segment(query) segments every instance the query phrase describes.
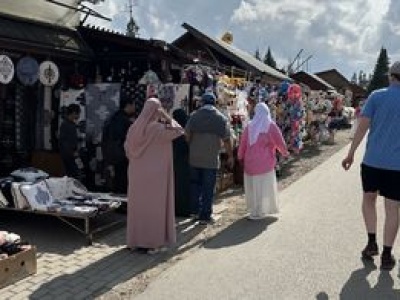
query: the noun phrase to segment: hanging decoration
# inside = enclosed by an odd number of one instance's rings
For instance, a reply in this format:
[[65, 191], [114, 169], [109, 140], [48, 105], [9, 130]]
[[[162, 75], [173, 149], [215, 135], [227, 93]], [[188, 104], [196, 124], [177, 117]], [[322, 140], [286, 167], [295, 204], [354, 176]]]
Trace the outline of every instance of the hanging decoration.
[[139, 81], [139, 84], [160, 84], [161, 82], [157, 75], [154, 71], [150, 70], [148, 70]]
[[46, 86], [53, 86], [58, 82], [59, 78], [59, 72], [58, 68], [54, 62], [50, 61], [45, 61], [40, 64], [39, 69], [39, 79], [42, 84]]
[[4, 84], [8, 84], [12, 79], [14, 75], [14, 65], [12, 61], [8, 56], [4, 55], [0, 55], [0, 83]]
[[70, 76], [69, 81], [69, 87], [73, 89], [78, 89], [76, 90], [83, 89], [86, 85], [86, 80], [85, 76], [79, 73], [79, 67], [78, 63], [75, 63], [75, 70], [74, 74]]
[[17, 68], [17, 76], [19, 80], [20, 80], [22, 84], [30, 86], [35, 84], [38, 79], [39, 74], [39, 66], [37, 61], [31, 57], [30, 56], [26, 56], [22, 58], [18, 61]]

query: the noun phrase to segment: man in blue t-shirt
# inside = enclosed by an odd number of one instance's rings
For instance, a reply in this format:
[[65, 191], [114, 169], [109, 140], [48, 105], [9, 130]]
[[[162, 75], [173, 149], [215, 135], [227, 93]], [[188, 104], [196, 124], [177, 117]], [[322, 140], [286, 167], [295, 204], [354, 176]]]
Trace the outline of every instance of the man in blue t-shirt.
[[369, 129], [366, 149], [361, 168], [361, 172], [363, 191], [363, 199], [362, 210], [368, 236], [368, 244], [362, 252], [363, 258], [370, 259], [379, 253], [376, 238], [376, 226], [377, 222], [376, 201], [378, 194], [385, 198], [385, 209], [384, 242], [383, 251], [381, 255], [381, 269], [391, 270], [395, 264], [395, 260], [392, 254], [392, 248], [398, 231], [399, 221], [400, 188], [398, 188], [400, 181], [400, 61], [396, 61], [390, 68], [389, 75], [390, 86], [373, 92], [369, 97], [361, 113], [360, 121], [347, 157], [343, 160], [342, 165], [345, 170], [349, 169], [353, 163], [355, 152]]

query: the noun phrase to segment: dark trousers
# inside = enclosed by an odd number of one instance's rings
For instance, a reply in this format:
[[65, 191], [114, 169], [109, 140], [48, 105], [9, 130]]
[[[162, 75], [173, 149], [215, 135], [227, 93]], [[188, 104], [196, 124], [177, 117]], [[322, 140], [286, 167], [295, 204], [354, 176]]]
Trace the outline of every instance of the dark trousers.
[[66, 176], [74, 178], [79, 180], [80, 178], [80, 174], [78, 166], [76, 165], [75, 158], [74, 156], [67, 155], [63, 155], [62, 158], [63, 163], [66, 175]]
[[113, 191], [114, 193], [126, 195], [127, 194], [128, 184], [128, 173], [127, 175], [128, 169], [128, 160], [122, 162], [114, 165], [115, 176], [114, 179]]
[[191, 167], [190, 172], [190, 183], [191, 205], [191, 212], [194, 214], [198, 214], [199, 220], [210, 220], [212, 213], [212, 208], [214, 197], [214, 191], [216, 182], [217, 174], [217, 169], [211, 169]]

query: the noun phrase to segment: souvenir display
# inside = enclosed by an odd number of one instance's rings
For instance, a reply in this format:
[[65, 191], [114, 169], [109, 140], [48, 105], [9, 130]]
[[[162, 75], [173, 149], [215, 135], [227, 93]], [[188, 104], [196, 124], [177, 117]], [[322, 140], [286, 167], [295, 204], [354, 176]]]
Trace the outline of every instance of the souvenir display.
[[120, 96], [121, 92], [121, 83], [104, 83], [102, 84], [89, 84], [85, 90], [85, 96], [87, 100], [86, 129], [86, 141], [88, 148], [88, 155], [87, 159], [89, 163], [92, 176], [90, 176], [95, 178], [94, 183], [97, 187], [103, 185], [105, 181], [104, 176], [103, 163], [102, 165], [103, 159], [101, 149], [102, 131], [105, 121], [119, 109]]
[[50, 61], [45, 61], [40, 64], [39, 69], [39, 78], [41, 83], [46, 86], [53, 86], [58, 82], [59, 78], [59, 72], [58, 68], [54, 62]]
[[4, 55], [0, 55], [0, 83], [5, 84], [6, 84], [10, 83], [13, 78], [14, 74], [14, 65], [12, 61], [8, 56]]
[[161, 82], [158, 76], [154, 71], [150, 70], [148, 70], [139, 81], [139, 84], [146, 84], [144, 85], [153, 84], [160, 84]]
[[160, 101], [162, 106], [167, 112], [171, 111], [174, 105], [175, 93], [175, 89], [174, 84], [170, 83], [172, 84], [165, 84], [160, 86], [158, 90], [158, 97]]
[[37, 61], [33, 58], [29, 56], [25, 56], [18, 61], [16, 71], [17, 69], [17, 76], [21, 83], [27, 86], [29, 86], [33, 85], [37, 82], [39, 75], [39, 66]]
[[[43, 177], [38, 177], [36, 181], [28, 182], [18, 182], [11, 178], [0, 179], [0, 207], [15, 208], [13, 209], [53, 212], [62, 212], [68, 214], [90, 214], [119, 207], [123, 199], [106, 194], [96, 193], [90, 193], [84, 185], [76, 179], [64, 176], [66, 177], [50, 177], [43, 179]], [[37, 174], [46, 174], [44, 171], [38, 170]], [[22, 170], [16, 170], [13, 175], [18, 174]], [[27, 180], [33, 180], [32, 176], [28, 176]], [[17, 178], [21, 178], [19, 174]]]

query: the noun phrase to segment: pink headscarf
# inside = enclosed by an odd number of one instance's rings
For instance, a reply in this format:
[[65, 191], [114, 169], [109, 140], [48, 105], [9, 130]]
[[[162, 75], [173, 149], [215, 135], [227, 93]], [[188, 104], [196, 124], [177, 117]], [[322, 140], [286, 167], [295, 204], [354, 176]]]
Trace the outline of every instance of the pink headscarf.
[[258, 103], [255, 108], [255, 114], [252, 120], [249, 125], [249, 142], [250, 146], [251, 146], [257, 142], [258, 136], [262, 133], [266, 133], [269, 131], [270, 125], [274, 122], [271, 117], [270, 111], [268, 107], [265, 103]]
[[151, 98], [146, 101], [143, 109], [139, 116], [134, 123], [130, 128], [127, 135], [124, 147], [128, 158], [137, 158], [141, 156], [146, 150], [149, 145], [157, 139], [162, 132], [158, 129], [158, 124], [155, 118], [161, 108], [161, 104], [159, 100], [155, 98]]

